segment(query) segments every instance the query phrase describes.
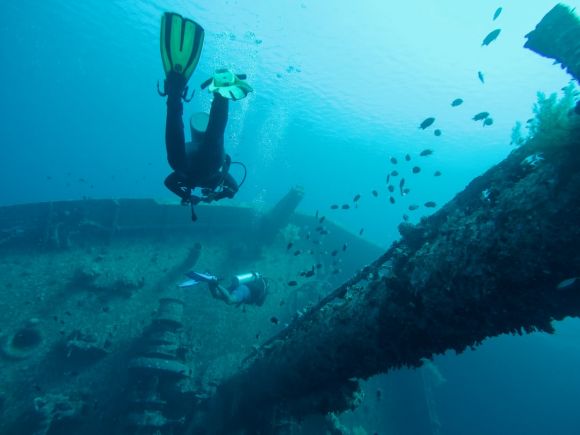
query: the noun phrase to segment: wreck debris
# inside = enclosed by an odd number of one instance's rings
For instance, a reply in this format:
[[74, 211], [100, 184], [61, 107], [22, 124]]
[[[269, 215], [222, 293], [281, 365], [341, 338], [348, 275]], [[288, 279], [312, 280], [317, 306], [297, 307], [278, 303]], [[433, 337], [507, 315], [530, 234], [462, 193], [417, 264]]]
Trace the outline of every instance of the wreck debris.
[[0, 338], [0, 350], [2, 355], [7, 358], [16, 360], [25, 359], [34, 354], [39, 346], [40, 346], [43, 340], [40, 328], [40, 323], [39, 319], [34, 318], [29, 320], [20, 328], [15, 331]]
[[79, 420], [85, 404], [83, 400], [60, 394], [47, 394], [47, 395], [36, 397], [33, 402], [34, 409], [33, 420], [31, 423], [35, 425], [34, 433], [38, 435], [45, 435], [51, 433], [55, 426], [68, 422]]
[[150, 326], [145, 332], [137, 354], [129, 362], [130, 382], [128, 400], [129, 412], [126, 418], [127, 433], [173, 433], [174, 428], [181, 427], [185, 423], [186, 403], [190, 405], [195, 401], [194, 389], [192, 379], [192, 370], [185, 362], [183, 349], [180, 343], [183, 324], [183, 294], [180, 288], [160, 299], [157, 312]]
[[102, 358], [110, 352], [111, 341], [104, 335], [98, 336], [94, 334], [79, 330], [75, 330], [67, 337], [64, 348], [66, 354], [65, 356], [68, 361], [77, 364], [87, 364], [92, 363]]
[[262, 219], [260, 225], [261, 240], [268, 242], [272, 242], [277, 233], [289, 223], [289, 220], [296, 208], [302, 200], [304, 195], [304, 192], [302, 188], [297, 186], [291, 189]]

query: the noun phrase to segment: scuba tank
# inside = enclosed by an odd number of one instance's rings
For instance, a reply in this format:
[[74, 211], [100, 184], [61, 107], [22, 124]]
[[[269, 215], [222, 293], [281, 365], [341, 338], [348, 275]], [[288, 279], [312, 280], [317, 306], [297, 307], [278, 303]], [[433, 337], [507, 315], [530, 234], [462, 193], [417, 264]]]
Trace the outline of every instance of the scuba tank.
[[234, 276], [232, 280], [232, 286], [238, 287], [239, 286], [243, 284], [248, 285], [263, 279], [262, 275], [258, 273], [252, 272], [248, 273], [240, 274]]
[[264, 278], [262, 274], [254, 272], [239, 274], [233, 277], [232, 282], [232, 288], [236, 288], [242, 285], [248, 286], [251, 290], [252, 296], [252, 303], [256, 305], [261, 306], [264, 302], [268, 293], [268, 280]]

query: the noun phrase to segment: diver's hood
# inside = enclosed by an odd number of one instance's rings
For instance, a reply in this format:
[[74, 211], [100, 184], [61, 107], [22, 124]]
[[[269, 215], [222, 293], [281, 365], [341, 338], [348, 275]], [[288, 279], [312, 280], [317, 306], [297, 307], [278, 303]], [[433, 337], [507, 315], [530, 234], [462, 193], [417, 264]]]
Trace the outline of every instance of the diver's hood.
[[190, 118], [190, 125], [192, 140], [193, 141], [197, 139], [201, 139], [206, 132], [209, 121], [209, 115], [204, 112], [195, 112]]

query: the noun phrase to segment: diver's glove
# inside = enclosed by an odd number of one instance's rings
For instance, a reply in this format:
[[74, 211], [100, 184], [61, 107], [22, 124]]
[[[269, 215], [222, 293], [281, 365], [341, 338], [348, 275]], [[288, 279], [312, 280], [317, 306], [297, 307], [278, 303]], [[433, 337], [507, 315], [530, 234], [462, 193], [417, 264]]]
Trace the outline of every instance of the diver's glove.
[[236, 101], [245, 98], [249, 93], [253, 91], [252, 87], [245, 81], [247, 75], [243, 74], [235, 74], [231, 71], [227, 69], [217, 69], [213, 76], [200, 85], [202, 89], [208, 88], [209, 91], [224, 98]]

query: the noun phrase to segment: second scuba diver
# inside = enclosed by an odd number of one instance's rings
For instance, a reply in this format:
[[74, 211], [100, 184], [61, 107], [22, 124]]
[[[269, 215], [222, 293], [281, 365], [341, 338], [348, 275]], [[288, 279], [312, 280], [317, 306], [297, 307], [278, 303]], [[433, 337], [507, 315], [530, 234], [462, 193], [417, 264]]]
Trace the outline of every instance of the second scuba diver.
[[215, 298], [223, 301], [229, 305], [234, 305], [239, 306], [243, 304], [262, 306], [268, 294], [269, 282], [259, 273], [252, 272], [241, 274], [234, 276], [230, 285], [226, 288], [221, 285], [217, 277], [207, 274], [191, 271], [186, 274], [190, 279], [180, 284], [180, 287], [189, 287], [194, 286], [201, 282], [207, 282], [211, 295]]
[[[190, 120], [191, 142], [185, 142], [182, 100], [189, 102], [187, 83], [198, 63], [203, 45], [204, 31], [200, 25], [175, 13], [167, 12], [162, 16], [161, 31], [161, 57], [166, 76], [163, 92], [159, 91], [160, 95], [167, 96], [167, 110], [165, 138], [168, 162], [173, 171], [165, 180], [165, 186], [171, 191], [181, 198], [182, 204], [191, 204], [192, 220], [197, 220], [193, 207], [200, 202], [211, 202], [226, 198], [233, 198], [238, 191], [239, 185], [229, 172], [231, 157], [225, 153], [224, 134], [228, 119], [229, 100], [242, 100], [253, 89], [244, 81], [245, 75], [237, 75], [226, 69], [216, 70], [215, 75], [201, 85], [202, 89], [208, 88], [213, 95], [210, 114], [199, 112], [192, 115]], [[191, 195], [195, 188], [201, 188], [201, 196]]]

